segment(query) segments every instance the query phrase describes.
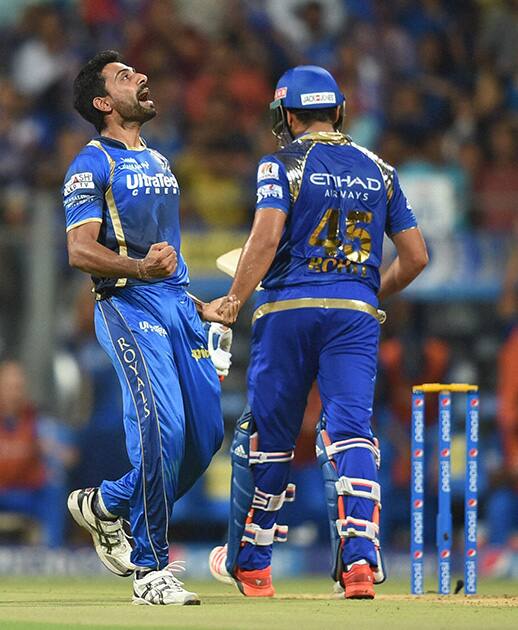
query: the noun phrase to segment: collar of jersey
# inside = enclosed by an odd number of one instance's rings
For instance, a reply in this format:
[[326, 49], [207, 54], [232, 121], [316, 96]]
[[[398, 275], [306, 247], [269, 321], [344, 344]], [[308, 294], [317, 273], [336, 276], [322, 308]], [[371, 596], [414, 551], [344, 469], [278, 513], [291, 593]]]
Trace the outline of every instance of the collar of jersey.
[[315, 132], [307, 131], [309, 132], [304, 132], [295, 139], [295, 141], [312, 141], [335, 142], [343, 142], [346, 137], [342, 133], [335, 131], [319, 131]]
[[121, 148], [126, 150], [135, 151], [139, 151], [146, 150], [147, 146], [144, 140], [141, 137], [140, 140], [143, 146], [137, 147], [132, 147], [128, 146], [124, 143], [115, 139], [103, 136], [97, 136], [96, 140], [115, 148]]

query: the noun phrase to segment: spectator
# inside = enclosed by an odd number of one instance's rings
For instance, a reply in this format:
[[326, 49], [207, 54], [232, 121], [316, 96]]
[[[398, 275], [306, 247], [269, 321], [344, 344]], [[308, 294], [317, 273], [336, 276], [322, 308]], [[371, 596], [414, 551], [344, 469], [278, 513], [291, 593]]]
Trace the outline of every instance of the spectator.
[[319, 0], [311, 2], [307, 0], [286, 0], [282, 3], [275, 0], [266, 0], [266, 10], [270, 20], [271, 27], [279, 31], [286, 38], [290, 45], [295, 47], [299, 54], [303, 57], [305, 52], [311, 54], [311, 48], [314, 44], [316, 50], [321, 44], [325, 49], [329, 46], [332, 37], [338, 33], [345, 25], [345, 12], [344, 3], [339, 0]]
[[14, 83], [19, 91], [25, 96], [34, 97], [40, 96], [56, 86], [70, 71], [72, 56], [68, 47], [65, 34], [66, 32], [60, 14], [49, 6], [42, 6], [29, 8], [31, 19], [26, 21], [30, 26], [28, 37], [14, 53], [12, 66]]
[[448, 163], [443, 156], [442, 145], [443, 137], [435, 132], [429, 131], [420, 137], [420, 144], [412, 147], [406, 160], [399, 168], [400, 181], [405, 188], [408, 199], [420, 218], [420, 224], [426, 237], [453, 237], [463, 225], [467, 209], [466, 204], [469, 180], [466, 173], [458, 163]]
[[67, 487], [66, 472], [75, 461], [76, 453], [71, 441], [69, 432], [54, 420], [39, 413], [28, 399], [26, 377], [21, 365], [14, 361], [5, 361], [0, 364], [0, 512], [17, 512], [31, 517], [40, 522], [43, 530], [43, 543], [51, 547], [58, 547], [64, 543], [65, 510]]
[[514, 130], [508, 121], [502, 120], [494, 123], [490, 129], [490, 158], [487, 164], [482, 168], [477, 183], [476, 192], [478, 200], [479, 223], [487, 231], [504, 233], [518, 221], [518, 210], [516, 201], [518, 194], [518, 157], [517, 144]]

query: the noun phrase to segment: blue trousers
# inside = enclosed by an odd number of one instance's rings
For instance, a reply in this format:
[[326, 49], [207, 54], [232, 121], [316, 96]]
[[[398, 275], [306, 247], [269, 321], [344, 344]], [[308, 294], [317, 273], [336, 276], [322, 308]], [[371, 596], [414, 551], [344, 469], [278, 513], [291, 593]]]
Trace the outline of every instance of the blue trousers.
[[[317, 379], [329, 437], [332, 442], [358, 437], [372, 439], [371, 420], [376, 374], [379, 332], [379, 323], [371, 314], [346, 309], [301, 308], [267, 314], [256, 321], [253, 330], [250, 367], [248, 377], [249, 403], [258, 434], [259, 450], [272, 452], [292, 450], [301, 427], [308, 394], [313, 383]], [[377, 471], [372, 454], [367, 449], [357, 448], [335, 455], [339, 475], [377, 481]], [[270, 463], [253, 466], [255, 485], [264, 492], [277, 495], [283, 491], [289, 481], [290, 463]], [[246, 542], [240, 552], [237, 565], [247, 570], [263, 568], [271, 563], [271, 546], [254, 546]], [[373, 542], [364, 538], [348, 538], [343, 548], [343, 560], [345, 565], [364, 558], [375, 566], [376, 558]], [[345, 497], [346, 514], [359, 519], [373, 520], [373, 501], [365, 498]], [[252, 521], [264, 529], [270, 529], [276, 521], [276, 512], [255, 510]]]
[[206, 336], [193, 302], [184, 290], [161, 283], [157, 285], [140, 286], [123, 289], [116, 296], [97, 302], [95, 316], [96, 336], [113, 363], [122, 388], [126, 445], [132, 469], [118, 481], [102, 481], [100, 488], [102, 498], [109, 512], [129, 520], [135, 544], [131, 561], [138, 566], [160, 569], [168, 563], [168, 528], [174, 504], [204, 472], [223, 440], [223, 424], [220, 402], [220, 383], [208, 354]]

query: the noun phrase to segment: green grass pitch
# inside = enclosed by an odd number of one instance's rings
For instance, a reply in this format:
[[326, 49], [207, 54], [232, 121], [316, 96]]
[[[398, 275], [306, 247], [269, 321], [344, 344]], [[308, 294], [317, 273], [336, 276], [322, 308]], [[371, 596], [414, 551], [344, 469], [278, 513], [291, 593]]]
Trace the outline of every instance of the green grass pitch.
[[408, 584], [398, 581], [391, 581], [377, 588], [377, 598], [373, 601], [346, 601], [331, 595], [331, 580], [317, 579], [277, 581], [277, 598], [270, 600], [251, 600], [243, 597], [235, 589], [215, 582], [188, 582], [187, 586], [198, 592], [202, 599], [202, 606], [168, 607], [133, 606], [130, 602], [131, 581], [117, 578], [58, 578], [50, 577], [0, 578], [0, 630], [50, 630], [137, 629], [166, 628], [187, 630], [331, 630], [335, 628], [371, 630], [408, 629], [416, 630], [437, 629], [518, 629], [518, 582], [480, 580], [479, 595], [470, 599], [461, 595], [442, 597], [432, 594], [417, 598], [408, 595]]

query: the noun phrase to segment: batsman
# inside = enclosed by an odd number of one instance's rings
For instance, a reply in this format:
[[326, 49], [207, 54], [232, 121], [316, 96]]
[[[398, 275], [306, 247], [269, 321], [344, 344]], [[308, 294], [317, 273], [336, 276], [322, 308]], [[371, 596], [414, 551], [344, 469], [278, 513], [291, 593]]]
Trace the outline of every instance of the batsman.
[[[373, 599], [374, 585], [385, 579], [379, 540], [379, 519], [382, 500], [378, 476], [380, 450], [371, 428], [380, 323], [385, 315], [378, 308], [379, 301], [407, 287], [426, 266], [429, 256], [415, 217], [401, 189], [395, 169], [342, 133], [345, 99], [333, 76], [322, 67], [300, 66], [288, 70], [278, 81], [271, 109], [274, 134], [280, 143], [278, 151], [261, 159], [257, 173], [257, 207], [251, 232], [242, 252], [230, 292], [244, 305], [261, 281], [264, 291], [258, 292], [253, 325], [247, 409], [237, 423], [231, 449], [232, 463], [231, 502], [228, 543], [211, 551], [210, 570], [216, 579], [235, 584], [246, 597], [270, 597], [275, 594], [271, 576], [272, 545], [287, 540], [287, 528], [276, 522], [283, 503], [294, 498], [294, 488], [290, 481], [290, 466], [309, 391], [314, 381], [318, 383], [323, 410], [317, 427], [316, 452], [323, 474], [330, 523], [333, 565], [332, 578], [344, 588], [345, 599]], [[384, 233], [393, 240], [397, 254], [391, 264], [380, 274]]]

